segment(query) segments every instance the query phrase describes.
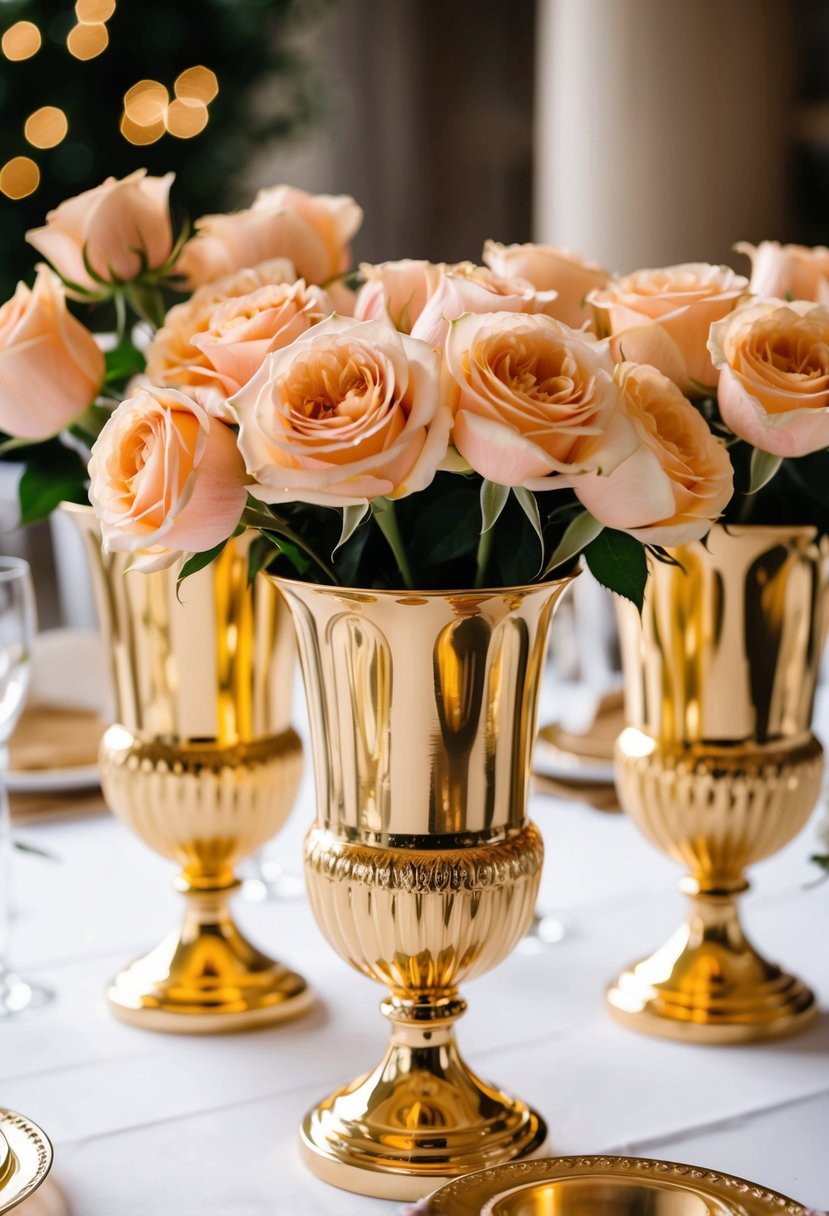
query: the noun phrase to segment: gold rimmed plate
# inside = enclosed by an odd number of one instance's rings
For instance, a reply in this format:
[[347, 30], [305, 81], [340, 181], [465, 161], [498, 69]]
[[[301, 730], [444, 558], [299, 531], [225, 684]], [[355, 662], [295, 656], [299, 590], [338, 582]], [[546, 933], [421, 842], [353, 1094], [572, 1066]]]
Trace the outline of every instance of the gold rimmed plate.
[[0, 1216], [11, 1210], [28, 1197], [41, 1185], [51, 1168], [53, 1155], [51, 1143], [43, 1131], [29, 1119], [12, 1111], [0, 1108]]
[[437, 1190], [424, 1205], [424, 1216], [772, 1216], [805, 1216], [806, 1210], [802, 1205], [768, 1189], [742, 1179], [700, 1167], [640, 1158], [612, 1156], [562, 1157], [511, 1163], [485, 1170], [452, 1181]]

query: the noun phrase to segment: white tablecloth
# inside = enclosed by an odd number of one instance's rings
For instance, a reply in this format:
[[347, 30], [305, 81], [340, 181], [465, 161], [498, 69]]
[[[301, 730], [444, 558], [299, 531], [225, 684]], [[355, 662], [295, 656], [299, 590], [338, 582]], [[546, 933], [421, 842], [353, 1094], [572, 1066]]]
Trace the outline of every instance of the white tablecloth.
[[[77, 1216], [366, 1216], [400, 1208], [328, 1188], [305, 1171], [296, 1148], [296, 1125], [310, 1103], [378, 1061], [387, 1026], [377, 1009], [382, 990], [350, 969], [321, 938], [305, 902], [256, 904], [236, 899], [237, 918], [257, 943], [304, 972], [320, 996], [319, 1009], [303, 1021], [246, 1035], [191, 1038], [148, 1034], [114, 1022], [102, 998], [105, 981], [119, 965], [158, 941], [178, 915], [178, 900], [168, 881], [173, 869], [107, 815], [26, 825], [18, 836], [57, 855], [58, 863], [19, 855], [14, 963], [57, 989], [56, 1003], [40, 1014], [0, 1027], [0, 1104], [27, 1113], [47, 1130], [57, 1148], [54, 1174]], [[549, 1120], [551, 1153], [626, 1152], [704, 1165], [745, 1176], [812, 1206], [829, 1208], [829, 1015], [803, 1036], [771, 1045], [734, 1049], [689, 1047], [633, 1035], [613, 1023], [603, 1005], [603, 986], [621, 966], [666, 940], [682, 913], [675, 866], [649, 846], [625, 818], [538, 796], [530, 808], [548, 844], [541, 903], [560, 914], [567, 931], [563, 941], [541, 953], [519, 952], [465, 990], [471, 1008], [458, 1027], [462, 1051], [479, 1073], [533, 1102]], [[815, 821], [793, 844], [755, 871], [755, 888], [744, 901], [748, 928], [767, 955], [784, 960], [829, 1000], [829, 883], [812, 889]], [[301, 837], [314, 812], [309, 765], [292, 822], [272, 848], [288, 868], [299, 873]]]

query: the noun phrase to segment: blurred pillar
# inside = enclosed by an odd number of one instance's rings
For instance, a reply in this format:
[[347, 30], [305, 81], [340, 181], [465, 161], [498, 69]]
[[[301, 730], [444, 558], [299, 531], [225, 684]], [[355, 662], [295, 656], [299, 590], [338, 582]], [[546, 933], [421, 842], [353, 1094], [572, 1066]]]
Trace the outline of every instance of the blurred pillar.
[[796, 0], [564, 0], [539, 0], [537, 42], [535, 240], [571, 247], [617, 271], [689, 261], [732, 261], [731, 246], [739, 239], [785, 238], [787, 128], [790, 117]]

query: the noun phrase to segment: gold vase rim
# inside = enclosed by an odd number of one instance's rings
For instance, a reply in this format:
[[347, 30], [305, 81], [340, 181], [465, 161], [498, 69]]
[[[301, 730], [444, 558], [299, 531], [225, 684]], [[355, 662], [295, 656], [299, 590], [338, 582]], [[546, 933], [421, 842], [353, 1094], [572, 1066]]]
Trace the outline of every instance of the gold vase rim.
[[343, 594], [351, 594], [382, 599], [403, 599], [416, 600], [420, 598], [436, 600], [460, 597], [484, 597], [514, 594], [527, 594], [537, 591], [566, 586], [579, 576], [580, 570], [575, 570], [570, 574], [543, 582], [496, 587], [490, 586], [479, 588], [468, 587], [440, 589], [376, 588], [318, 583], [265, 572], [268, 578], [289, 588], [309, 588], [319, 591]]

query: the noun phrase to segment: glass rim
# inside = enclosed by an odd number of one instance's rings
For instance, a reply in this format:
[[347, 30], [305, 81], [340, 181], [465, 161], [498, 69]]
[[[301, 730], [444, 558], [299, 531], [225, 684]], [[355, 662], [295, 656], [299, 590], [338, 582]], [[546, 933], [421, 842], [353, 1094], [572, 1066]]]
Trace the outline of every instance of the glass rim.
[[31, 568], [30, 564], [26, 559], [14, 556], [6, 556], [0, 555], [0, 583], [11, 581], [22, 576], [31, 578]]

